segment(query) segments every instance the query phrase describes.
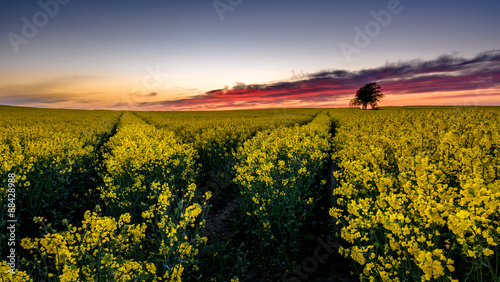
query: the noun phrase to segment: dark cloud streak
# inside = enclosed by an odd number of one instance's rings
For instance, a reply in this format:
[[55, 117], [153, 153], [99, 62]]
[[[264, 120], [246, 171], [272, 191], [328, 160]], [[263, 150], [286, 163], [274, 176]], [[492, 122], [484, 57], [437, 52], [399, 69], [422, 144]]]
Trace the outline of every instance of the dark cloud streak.
[[500, 86], [500, 50], [494, 50], [479, 54], [469, 59], [459, 57], [454, 54], [441, 56], [434, 60], [425, 61], [417, 60], [387, 64], [381, 67], [357, 71], [339, 70], [325, 70], [310, 74], [301, 75], [301, 79], [292, 81], [284, 81], [268, 84], [255, 84], [247, 85], [239, 81], [232, 89], [225, 88], [208, 91], [204, 94], [185, 99], [147, 103], [142, 105], [161, 105], [170, 110], [183, 110], [224, 108], [251, 105], [277, 105], [291, 100], [303, 103], [335, 101], [339, 98], [351, 97], [359, 87], [367, 83], [375, 81], [381, 85], [385, 94], [396, 95], [417, 93], [444, 92], [467, 90], [472, 90], [480, 88], [494, 88]]

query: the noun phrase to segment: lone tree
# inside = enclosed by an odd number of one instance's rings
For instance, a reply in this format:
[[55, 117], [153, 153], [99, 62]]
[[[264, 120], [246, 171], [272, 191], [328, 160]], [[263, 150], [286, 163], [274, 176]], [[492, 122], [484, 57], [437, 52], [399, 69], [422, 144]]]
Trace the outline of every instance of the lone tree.
[[354, 98], [349, 102], [349, 106], [358, 106], [362, 105], [362, 109], [365, 110], [367, 109], [367, 105], [370, 104], [373, 109], [377, 107], [377, 104], [384, 95], [382, 92], [381, 86], [374, 82], [365, 85], [358, 90], [357, 90], [355, 98]]

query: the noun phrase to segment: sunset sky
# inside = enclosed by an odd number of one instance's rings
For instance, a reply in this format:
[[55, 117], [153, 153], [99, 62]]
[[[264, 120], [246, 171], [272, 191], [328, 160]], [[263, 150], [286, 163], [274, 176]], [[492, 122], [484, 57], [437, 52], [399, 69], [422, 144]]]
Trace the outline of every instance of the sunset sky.
[[386, 95], [379, 106], [410, 105], [500, 105], [500, 1], [440, 1], [420, 0], [348, 1], [290, 0], [284, 1], [262, 0], [111, 0], [100, 1], [66, 0], [44, 0], [36, 1], [19, 0], [0, 2], [0, 105], [92, 109], [166, 110], [211, 110], [290, 107], [346, 107], [358, 88], [369, 82], [378, 82]]

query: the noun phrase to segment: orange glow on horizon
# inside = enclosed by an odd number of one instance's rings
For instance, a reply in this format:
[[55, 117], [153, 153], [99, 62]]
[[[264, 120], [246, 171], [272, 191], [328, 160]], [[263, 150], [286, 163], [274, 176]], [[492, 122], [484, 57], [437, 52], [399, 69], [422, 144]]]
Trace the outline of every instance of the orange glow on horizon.
[[356, 71], [338, 70], [328, 70], [302, 75], [293, 79], [261, 84], [245, 84], [239, 81], [233, 88], [227, 87], [208, 91], [193, 87], [179, 87], [178, 83], [182, 81], [189, 85], [195, 85], [194, 78], [199, 78], [202, 84], [219, 75], [212, 74], [203, 79], [201, 73], [190, 74], [188, 73], [171, 75], [162, 72], [160, 68], [148, 68], [144, 73], [108, 73], [90, 74], [34, 71], [23, 72], [0, 73], [0, 94], [3, 104], [39, 107], [130, 110], [165, 110], [170, 111], [256, 109], [294, 107], [347, 107], [359, 87], [370, 82], [377, 82], [386, 96], [380, 101], [379, 106], [430, 105], [500, 105], [500, 51], [489, 51], [468, 59], [445, 56], [433, 61], [414, 61], [404, 62]]

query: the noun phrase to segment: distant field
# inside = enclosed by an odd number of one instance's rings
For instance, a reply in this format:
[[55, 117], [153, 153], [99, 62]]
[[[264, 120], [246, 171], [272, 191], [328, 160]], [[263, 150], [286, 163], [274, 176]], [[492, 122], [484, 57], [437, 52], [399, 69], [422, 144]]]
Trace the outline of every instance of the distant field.
[[0, 239], [0, 281], [274, 281], [465, 281], [499, 281], [500, 222], [500, 107], [382, 107], [377, 110], [339, 109], [282, 109], [208, 112], [144, 112], [60, 110], [0, 106], [0, 200], [1, 204]]

